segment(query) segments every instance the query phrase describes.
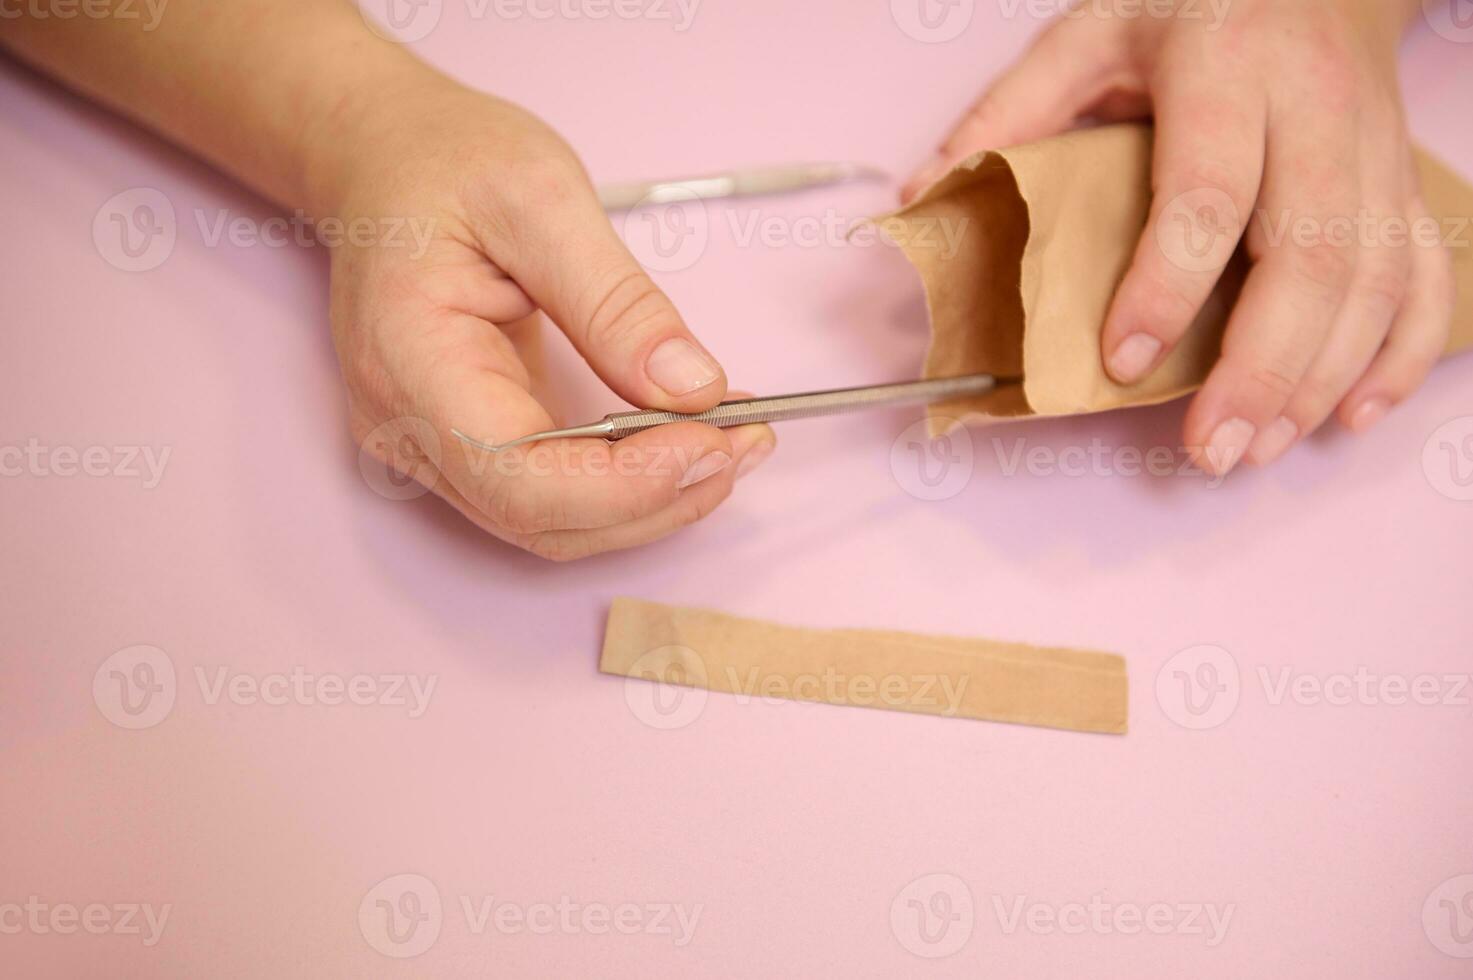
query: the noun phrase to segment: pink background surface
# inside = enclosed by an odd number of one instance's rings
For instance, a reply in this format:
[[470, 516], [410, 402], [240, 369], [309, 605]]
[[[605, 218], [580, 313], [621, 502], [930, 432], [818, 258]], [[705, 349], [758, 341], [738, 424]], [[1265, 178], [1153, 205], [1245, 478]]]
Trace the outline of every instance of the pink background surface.
[[[5, 904], [172, 906], [156, 946], [136, 935], [0, 932], [0, 974], [8, 976], [411, 976], [1464, 977], [1471, 963], [1438, 950], [1455, 924], [1433, 892], [1458, 899], [1473, 865], [1473, 709], [1463, 705], [1276, 703], [1260, 675], [1467, 675], [1473, 666], [1469, 549], [1473, 510], [1422, 455], [1435, 430], [1473, 414], [1473, 360], [1444, 364], [1418, 395], [1364, 440], [1328, 431], [1267, 472], [1246, 472], [1213, 490], [1202, 477], [1006, 472], [1013, 448], [1177, 446], [1182, 405], [972, 434], [972, 476], [950, 500], [917, 500], [890, 448], [916, 414], [900, 412], [784, 426], [778, 454], [705, 524], [643, 551], [553, 567], [486, 539], [432, 497], [394, 503], [372, 492], [359, 471], [325, 323], [326, 257], [323, 249], [205, 246], [192, 214], [270, 216], [271, 208], [206, 168], [12, 65], [0, 66], [3, 295], [0, 446], [169, 448], [163, 481], [29, 474], [0, 478], [0, 928]], [[885, 2], [708, 2], [683, 34], [664, 21], [470, 21], [465, 3], [446, 1], [440, 27], [416, 47], [455, 76], [527, 104], [565, 132], [600, 181], [697, 172], [743, 163], [852, 158], [904, 173], [1038, 25], [985, 3], [953, 42], [921, 44], [901, 31]], [[1131, 665], [1132, 733], [1123, 739], [712, 694], [691, 725], [658, 731], [629, 706], [653, 689], [596, 673], [609, 599], [624, 594], [806, 625], [883, 627], [1120, 651]], [[889, 206], [892, 188], [862, 186], [710, 208], [707, 247], [691, 268], [658, 276], [738, 385], [768, 393], [910, 377], [918, 370], [926, 335], [918, 281], [893, 249], [740, 245], [727, 218], [859, 217]], [[261, 678], [298, 667], [319, 675], [433, 674], [437, 686], [422, 718], [387, 705], [210, 703], [195, 671]], [[1423, 30], [1408, 41], [1405, 75], [1415, 134], [1465, 173], [1473, 173], [1466, 101], [1473, 51]], [[677, 905], [700, 916], [688, 945], [662, 934], [476, 931], [460, 902]], [[1233, 908], [1225, 937], [1006, 929], [996, 908], [1091, 902]], [[136, 186], [162, 190], [181, 217], [175, 252], [152, 272], [118, 272], [93, 247], [92, 219], [112, 195]], [[156, 726], [130, 731], [110, 722], [91, 685], [110, 654], [140, 643], [163, 650], [177, 673], [175, 706]], [[358, 915], [369, 889], [405, 872], [425, 876], [443, 901], [439, 936], [420, 957], [394, 960], [373, 948]], [[1207, 731], [1175, 723], [1173, 655], [1204, 643], [1222, 648], [1211, 665], [1241, 680], [1236, 709]], [[941, 914], [951, 896], [953, 954], [932, 960], [911, 897]], [[564, 351], [561, 366], [585, 393], [574, 415], [608, 406]]]

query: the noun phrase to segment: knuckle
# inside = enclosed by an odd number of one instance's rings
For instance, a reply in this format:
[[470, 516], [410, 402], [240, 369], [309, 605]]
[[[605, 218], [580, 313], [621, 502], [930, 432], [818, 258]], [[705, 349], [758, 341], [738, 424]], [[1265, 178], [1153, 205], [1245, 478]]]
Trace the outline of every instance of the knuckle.
[[1428, 331], [1428, 361], [1429, 367], [1440, 359], [1446, 353], [1451, 335], [1451, 320], [1447, 317], [1438, 317]]
[[694, 498], [683, 498], [680, 504], [673, 512], [675, 527], [686, 527], [698, 522], [713, 513], [731, 494], [731, 485], [729, 480], [721, 493], [706, 495], [694, 495]]
[[616, 518], [618, 523], [633, 522], [655, 514], [676, 499], [677, 492], [670, 483], [663, 481], [641, 481], [630, 493], [619, 502]]
[[689, 519], [681, 526], [687, 526], [702, 520], [714, 512], [717, 508], [729, 495], [729, 492], [693, 502], [690, 508]]
[[1307, 29], [1299, 39], [1299, 59], [1319, 106], [1332, 110], [1354, 111], [1361, 105], [1361, 74], [1356, 68], [1357, 60], [1347, 39], [1340, 31], [1326, 24]]
[[1405, 264], [1389, 263], [1378, 263], [1374, 266], [1361, 270], [1357, 275], [1355, 292], [1361, 302], [1377, 313], [1388, 317], [1401, 307], [1407, 297], [1409, 289], [1409, 269]]
[[1446, 317], [1450, 315], [1457, 303], [1458, 284], [1452, 252], [1447, 246], [1440, 243], [1428, 248], [1427, 267], [1426, 277], [1430, 296], [1434, 299], [1438, 312]]
[[546, 212], [566, 205], [567, 201], [587, 189], [588, 179], [580, 164], [568, 153], [553, 153], [545, 155], [518, 155], [506, 163], [500, 185], [510, 191], [509, 199], [513, 204], [513, 210], [524, 212]]
[[1362, 108], [1363, 100], [1361, 95], [1360, 80], [1349, 60], [1342, 56], [1322, 58], [1317, 65], [1310, 65], [1316, 80], [1313, 89], [1315, 100], [1326, 113], [1339, 116], [1354, 114]]
[[1325, 151], [1287, 156], [1276, 169], [1290, 199], [1283, 200], [1281, 209], [1274, 214], [1296, 223], [1302, 220], [1312, 223], [1316, 239], [1329, 233], [1328, 228], [1351, 216], [1361, 195], [1357, 168], [1346, 166], [1340, 154]]
[[1240, 231], [1253, 204], [1252, 179], [1236, 168], [1216, 160], [1202, 158], [1193, 160], [1174, 180], [1184, 191], [1207, 191], [1225, 196], [1233, 205], [1238, 214], [1232, 216], [1238, 221]]
[[661, 494], [662, 488], [658, 482], [639, 479], [621, 486], [618, 493], [611, 495], [601, 509], [606, 524], [615, 525], [634, 522], [658, 512], [666, 503]]
[[587, 321], [586, 339], [593, 345], [619, 347], [625, 345], [653, 322], [665, 319], [677, 319], [673, 307], [658, 286], [641, 270], [636, 269], [619, 276], [600, 290]]
[[1191, 324], [1201, 309], [1202, 300], [1191, 291], [1188, 285], [1175, 278], [1155, 278], [1131, 291], [1130, 301], [1140, 322], [1157, 335], [1171, 342], [1179, 337]]
[[1004, 117], [1004, 107], [995, 88], [986, 92], [971, 105], [969, 112], [970, 121], [984, 126], [999, 120]]
[[1450, 321], [1447, 317], [1422, 318], [1403, 331], [1398, 341], [1404, 359], [1422, 369], [1429, 370], [1445, 353], [1450, 333]]
[[1324, 420], [1342, 398], [1349, 386], [1350, 379], [1338, 382], [1329, 377], [1311, 373], [1302, 380], [1293, 394], [1289, 414], [1302, 422], [1306, 421], [1311, 424], [1301, 428], [1311, 428]]
[[1345, 294], [1352, 280], [1355, 270], [1355, 262], [1352, 252], [1346, 248], [1322, 242], [1309, 246], [1292, 248], [1288, 254], [1289, 273], [1296, 285], [1303, 291], [1313, 296], [1336, 301]]
[[494, 481], [485, 493], [479, 507], [495, 525], [514, 534], [529, 535], [541, 534], [554, 530], [557, 526], [556, 502], [549, 496], [537, 493], [523, 480], [503, 478]]
[[1396, 362], [1387, 364], [1376, 371], [1374, 383], [1375, 388], [1397, 402], [1411, 395], [1427, 377], [1436, 361], [1436, 357], [1420, 357], [1410, 351], [1404, 351], [1402, 356]]
[[714, 510], [716, 503], [712, 502], [695, 501], [687, 502], [683, 501], [671, 509], [669, 515], [669, 528], [671, 532], [686, 528], [698, 522]]
[[476, 182], [461, 191], [464, 206], [473, 219], [472, 226], [482, 243], [493, 243], [498, 252], [491, 258], [500, 263], [541, 254], [551, 247], [546, 230], [552, 217], [564, 213], [581, 198], [593, 198], [592, 186], [576, 159], [529, 159], [518, 156], [510, 160], [499, 162], [496, 179]]
[[1300, 386], [1300, 375], [1285, 363], [1271, 360], [1257, 364], [1249, 371], [1248, 380], [1256, 395], [1281, 403], [1290, 398]]
[[1104, 61], [1111, 58], [1113, 52], [1100, 43], [1098, 31], [1109, 24], [1110, 18], [1103, 18], [1104, 24], [1100, 23], [1099, 11], [1092, 9], [1087, 4], [1076, 4], [1078, 16], [1055, 19], [1038, 32], [1029, 44], [1025, 57], [1039, 57], [1047, 64], [1055, 64], [1067, 59], [1080, 56], [1081, 51], [1088, 50], [1095, 60]]

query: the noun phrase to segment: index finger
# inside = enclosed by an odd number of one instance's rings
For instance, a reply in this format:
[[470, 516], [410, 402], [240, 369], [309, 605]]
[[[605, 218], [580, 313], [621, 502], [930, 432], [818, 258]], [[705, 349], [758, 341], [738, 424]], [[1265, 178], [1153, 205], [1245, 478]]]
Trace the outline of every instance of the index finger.
[[424, 355], [418, 370], [418, 412], [440, 436], [439, 473], [455, 495], [441, 494], [507, 539], [561, 530], [585, 530], [613, 526], [653, 514], [673, 503], [684, 489], [721, 472], [734, 459], [730, 437], [720, 429], [695, 423], [680, 423], [653, 429], [611, 445], [600, 439], [559, 439], [493, 454], [463, 442], [452, 434], [453, 429], [494, 445], [557, 426], [528, 390], [520, 366], [488, 336], [477, 344], [475, 336], [495, 329], [482, 321], [464, 316], [457, 325], [466, 338]]
[[1101, 350], [1107, 372], [1120, 384], [1133, 385], [1148, 376], [1172, 351], [1199, 314], [1237, 249], [1261, 186], [1266, 144], [1267, 106], [1259, 94], [1226, 96], [1213, 77], [1197, 66], [1170, 73], [1171, 80], [1155, 94], [1156, 135], [1153, 164], [1154, 193], [1149, 220], [1129, 268], [1116, 293], [1102, 331]]

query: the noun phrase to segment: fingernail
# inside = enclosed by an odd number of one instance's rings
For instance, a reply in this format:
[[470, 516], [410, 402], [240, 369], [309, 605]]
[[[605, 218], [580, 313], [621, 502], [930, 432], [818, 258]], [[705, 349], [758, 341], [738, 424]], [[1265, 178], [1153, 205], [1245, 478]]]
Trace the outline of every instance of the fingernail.
[[1109, 362], [1110, 373], [1118, 381], [1125, 384], [1131, 384], [1141, 379], [1154, 363], [1162, 348], [1162, 342], [1155, 336], [1145, 333], [1136, 333], [1129, 336], [1118, 345]]
[[1281, 416], [1255, 438], [1248, 452], [1250, 461], [1257, 466], [1265, 466], [1275, 461], [1291, 447], [1299, 436], [1299, 428], [1294, 422], [1286, 417]]
[[1220, 424], [1214, 431], [1205, 450], [1206, 461], [1217, 476], [1225, 476], [1240, 462], [1256, 433], [1256, 427], [1250, 422], [1241, 418], [1232, 418]]
[[703, 481], [715, 475], [725, 468], [731, 462], [731, 458], [727, 453], [720, 451], [712, 451], [702, 456], [693, 463], [685, 472], [677, 485], [677, 489], [684, 489]]
[[646, 369], [649, 376], [659, 387], [672, 396], [683, 395], [707, 386], [716, 380], [720, 374], [719, 366], [704, 352], [689, 341], [682, 338], [672, 338], [657, 346], [647, 360]]
[[1350, 423], [1350, 428], [1357, 433], [1364, 432], [1379, 423], [1388, 413], [1391, 405], [1387, 399], [1379, 397], [1373, 397], [1362, 403], [1353, 413]]
[[773, 453], [774, 443], [764, 441], [756, 444], [743, 455], [737, 466], [736, 477], [740, 479], [755, 469]]

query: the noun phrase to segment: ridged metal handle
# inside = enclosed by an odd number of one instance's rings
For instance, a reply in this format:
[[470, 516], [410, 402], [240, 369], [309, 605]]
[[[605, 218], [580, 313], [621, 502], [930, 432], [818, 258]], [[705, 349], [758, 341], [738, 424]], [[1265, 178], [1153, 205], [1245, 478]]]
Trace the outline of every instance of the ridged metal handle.
[[611, 414], [605, 420], [612, 425], [607, 439], [622, 439], [657, 426], [682, 421], [695, 421], [725, 428], [742, 425], [835, 415], [862, 409], [913, 403], [941, 401], [983, 393], [995, 387], [997, 380], [988, 374], [962, 377], [725, 402], [703, 413], [686, 414], [658, 411], [637, 411]]

